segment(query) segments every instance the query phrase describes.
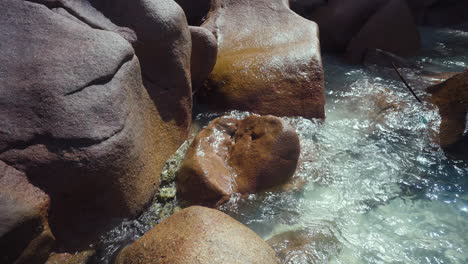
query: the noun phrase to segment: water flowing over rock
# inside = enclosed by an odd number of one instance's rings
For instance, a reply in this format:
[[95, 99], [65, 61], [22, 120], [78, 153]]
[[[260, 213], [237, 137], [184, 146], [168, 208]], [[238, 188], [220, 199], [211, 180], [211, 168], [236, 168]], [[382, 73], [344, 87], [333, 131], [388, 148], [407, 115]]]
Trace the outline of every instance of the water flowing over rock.
[[[169, 118], [161, 110], [177, 98], [165, 98], [164, 105], [154, 98], [158, 96], [151, 85], [147, 90], [143, 85], [139, 62], [129, 42], [116, 33], [96, 29], [51, 10], [47, 6], [25, 1], [4, 0], [0, 2], [0, 24], [2, 28], [0, 55], [0, 137], [0, 160], [26, 173], [31, 183], [39, 187], [51, 197], [50, 225], [54, 234], [61, 245], [84, 244], [95, 238], [100, 229], [110, 223], [111, 218], [130, 217], [138, 214], [153, 195], [159, 183], [159, 174], [165, 161], [177, 148], [186, 133], [178, 124], [177, 120], [186, 118], [188, 110], [181, 116], [174, 111], [176, 121]], [[169, 79], [171, 75], [156, 71], [153, 76]], [[186, 69], [179, 65], [182, 76]], [[186, 101], [188, 107], [190, 95]]]
[[339, 252], [342, 246], [333, 234], [331, 234], [324, 232], [318, 232], [306, 229], [287, 231], [274, 236], [266, 241], [275, 251], [277, 256], [283, 264], [298, 263], [306, 263], [310, 264], [321, 263], [325, 263], [329, 261], [329, 257]]
[[273, 250], [259, 237], [252, 231], [224, 213], [216, 210], [197, 206], [193, 206], [180, 211], [168, 218], [148, 232], [141, 238], [121, 251], [116, 260], [116, 264], [144, 263], [149, 264], [184, 264], [188, 263], [209, 264], [243, 264], [247, 263], [258, 264], [272, 264], [279, 263]]
[[242, 120], [229, 117], [222, 117], [214, 120], [196, 136], [187, 153], [177, 177], [178, 191], [182, 198], [191, 202], [208, 205], [219, 204], [225, 200], [234, 193], [253, 193], [279, 185], [288, 181], [294, 173], [297, 165], [300, 151], [299, 139], [295, 131], [282, 119], [272, 116], [250, 116]]
[[324, 107], [325, 102], [323, 73], [318, 36], [318, 28], [316, 24], [301, 17], [290, 10], [285, 0], [216, 0], [203, 26], [211, 30], [218, 40], [218, 56], [216, 65], [200, 97], [201, 101], [216, 110], [240, 110], [263, 114], [269, 114], [279, 116], [303, 116], [307, 118], [325, 118]]
[[0, 161], [0, 257], [0, 263], [19, 263], [42, 264], [46, 259], [55, 241], [49, 227], [47, 217], [50, 201], [49, 197], [43, 192], [29, 183], [24, 173], [17, 170]]

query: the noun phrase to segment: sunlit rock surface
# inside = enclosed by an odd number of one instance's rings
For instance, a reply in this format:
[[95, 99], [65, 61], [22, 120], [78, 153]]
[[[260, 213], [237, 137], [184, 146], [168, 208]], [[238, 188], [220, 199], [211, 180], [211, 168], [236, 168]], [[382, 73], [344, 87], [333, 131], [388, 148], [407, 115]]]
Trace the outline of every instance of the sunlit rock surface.
[[324, 118], [324, 92], [323, 73], [317, 25], [313, 22], [305, 19], [292, 12], [284, 0], [215, 0], [207, 19], [202, 26], [212, 31], [218, 41], [218, 59], [206, 85], [199, 95], [201, 102], [216, 110], [242, 110], [265, 115], [269, 114], [277, 116], [303, 116], [309, 118]]
[[273, 116], [257, 116], [253, 115], [239, 120], [233, 117], [222, 117], [214, 120], [195, 137], [188, 151], [177, 176], [177, 181], [180, 197], [186, 200], [198, 204], [213, 205], [228, 199], [233, 193], [253, 193], [286, 183], [295, 172], [300, 152], [299, 140], [295, 131], [285, 122], [281, 119]]
[[195, 206], [180, 211], [168, 218], [148, 232], [141, 238], [121, 251], [116, 260], [116, 264], [144, 263], [151, 264], [184, 264], [188, 263], [211, 264], [243, 264], [247, 263], [258, 264], [272, 264], [279, 263], [273, 250], [259, 237], [255, 233], [225, 214], [216, 210]]

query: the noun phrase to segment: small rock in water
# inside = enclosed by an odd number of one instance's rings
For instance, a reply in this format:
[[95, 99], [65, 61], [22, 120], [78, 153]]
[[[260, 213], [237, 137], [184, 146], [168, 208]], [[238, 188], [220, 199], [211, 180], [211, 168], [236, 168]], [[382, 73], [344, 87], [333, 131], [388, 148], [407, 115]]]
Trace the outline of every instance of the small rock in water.
[[189, 148], [177, 178], [177, 184], [178, 191], [182, 198], [190, 202], [212, 206], [226, 200], [234, 193], [253, 193], [280, 185], [287, 182], [294, 174], [299, 158], [300, 148], [298, 135], [292, 127], [282, 119], [272, 116], [250, 116], [241, 120], [231, 117], [222, 117], [216, 119], [197, 135]]

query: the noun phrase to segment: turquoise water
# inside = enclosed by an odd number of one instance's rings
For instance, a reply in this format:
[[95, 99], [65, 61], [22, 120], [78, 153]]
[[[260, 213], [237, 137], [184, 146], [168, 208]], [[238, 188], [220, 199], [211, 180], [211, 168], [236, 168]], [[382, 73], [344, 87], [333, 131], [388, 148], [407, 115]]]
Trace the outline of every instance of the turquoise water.
[[[307, 184], [292, 191], [264, 193], [243, 198], [236, 197], [223, 207], [224, 211], [253, 229], [265, 239], [289, 230], [308, 230], [312, 238], [318, 234], [322, 235], [309, 250], [295, 253], [288, 263], [439, 263], [468, 264], [468, 163], [449, 159], [435, 142], [440, 120], [437, 111], [429, 104], [420, 105], [408, 92], [401, 82], [387, 70], [376, 67], [350, 66], [342, 63], [335, 57], [325, 56], [324, 61], [327, 83], [326, 121], [323, 125], [301, 118], [288, 119], [300, 135], [302, 148], [301, 163], [295, 177], [306, 180]], [[458, 29], [423, 29], [425, 49], [420, 56], [413, 60], [422, 70], [437, 71], [460, 71], [468, 68], [468, 33]], [[417, 79], [417, 73], [407, 72], [412, 80]], [[337, 245], [327, 252], [330, 240]], [[424, 98], [420, 88], [417, 93]], [[324, 242], [321, 249], [320, 239]]]
[[[310, 245], [305, 245], [303, 251], [295, 252], [287, 263], [292, 264], [319, 263], [381, 263], [468, 264], [468, 163], [449, 159], [435, 142], [440, 120], [436, 109], [427, 103], [421, 105], [411, 96], [392, 70], [376, 67], [353, 66], [345, 64], [336, 57], [325, 55], [324, 59], [327, 95], [326, 120], [323, 124], [302, 118], [287, 118], [300, 135], [302, 150], [300, 164], [294, 178], [299, 184], [286, 190], [262, 193], [245, 197], [234, 197], [221, 209], [249, 227], [265, 239], [290, 230], [306, 230], [311, 239]], [[412, 59], [418, 69], [402, 70], [420, 97], [425, 98], [418, 76], [422, 70], [437, 72], [461, 71], [468, 68], [468, 30], [466, 25], [451, 29], [432, 29], [422, 28], [424, 49], [419, 56]], [[108, 263], [119, 248], [142, 235], [159, 221], [164, 207], [157, 198], [150, 208], [138, 219], [124, 221], [102, 239], [95, 263]], [[204, 125], [220, 114], [198, 114], [194, 124]], [[242, 117], [249, 113], [231, 112], [233, 116]], [[169, 203], [169, 210], [177, 205], [177, 200]]]

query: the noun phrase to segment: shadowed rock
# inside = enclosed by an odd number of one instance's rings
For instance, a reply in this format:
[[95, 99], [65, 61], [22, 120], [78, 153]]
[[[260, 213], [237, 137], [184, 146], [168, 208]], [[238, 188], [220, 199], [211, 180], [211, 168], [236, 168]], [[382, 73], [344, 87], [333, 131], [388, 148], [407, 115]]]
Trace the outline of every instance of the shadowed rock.
[[3, 32], [0, 37], [0, 121], [0, 159], [26, 173], [31, 182], [46, 192], [51, 199], [50, 225], [60, 244], [74, 248], [88, 245], [113, 218], [130, 217], [139, 213], [151, 198], [159, 183], [159, 174], [165, 161], [175, 150], [182, 139], [180, 130], [171, 130], [176, 126], [174, 121], [165, 121], [152, 98], [155, 94], [143, 87], [139, 63], [129, 42], [117, 34], [107, 31], [97, 30], [53, 11], [44, 5], [24, 1], [6, 0], [0, 2], [0, 23]]
[[289, 125], [279, 118], [271, 116], [251, 116], [242, 120], [226, 117], [216, 119], [196, 136], [187, 153], [177, 177], [179, 193], [183, 199], [195, 203], [209, 205], [219, 204], [228, 198], [234, 193], [253, 193], [286, 183], [295, 172], [300, 151], [299, 140], [297, 134]]
[[214, 109], [223, 111], [235, 109], [253, 112], [260, 114], [270, 114], [278, 116], [303, 116], [309, 118], [324, 118], [324, 83], [317, 24], [299, 16], [290, 10], [285, 0], [217, 0], [212, 3], [212, 9], [209, 14], [208, 18], [202, 26], [208, 28], [218, 39], [218, 56], [216, 64], [203, 91], [199, 96], [202, 102]]
[[210, 9], [211, 5], [211, 0], [175, 0], [183, 9], [186, 15], [189, 25], [195, 26], [199, 26], [203, 21], [205, 17], [208, 13]]
[[350, 42], [347, 48], [347, 57], [351, 62], [358, 63], [362, 62], [364, 55], [367, 50], [376, 48], [390, 52], [400, 56], [408, 56], [415, 55], [420, 48], [421, 44], [420, 35], [409, 8], [405, 0], [391, 0], [371, 16], [357, 34], [353, 38]]
[[243, 264], [247, 263], [258, 264], [278, 264], [274, 251], [259, 237], [252, 231], [224, 213], [216, 210], [197, 206], [193, 206], [176, 213], [159, 224], [134, 243], [122, 250], [117, 257], [116, 264], [130, 264], [134, 263], [157, 264], [185, 264], [189, 263], [206, 264]]
[[51, 232], [48, 224], [47, 217], [50, 201], [48, 196], [39, 189], [30, 184], [24, 174], [0, 161], [0, 250], [0, 263], [35, 264], [41, 264], [47, 259], [49, 252], [54, 244], [54, 237]]
[[216, 63], [217, 53], [217, 41], [214, 35], [208, 30], [204, 28], [200, 27], [195, 27], [191, 26], [190, 28], [192, 43], [191, 68], [192, 87], [194, 93], [200, 88], [209, 75], [213, 69]]

